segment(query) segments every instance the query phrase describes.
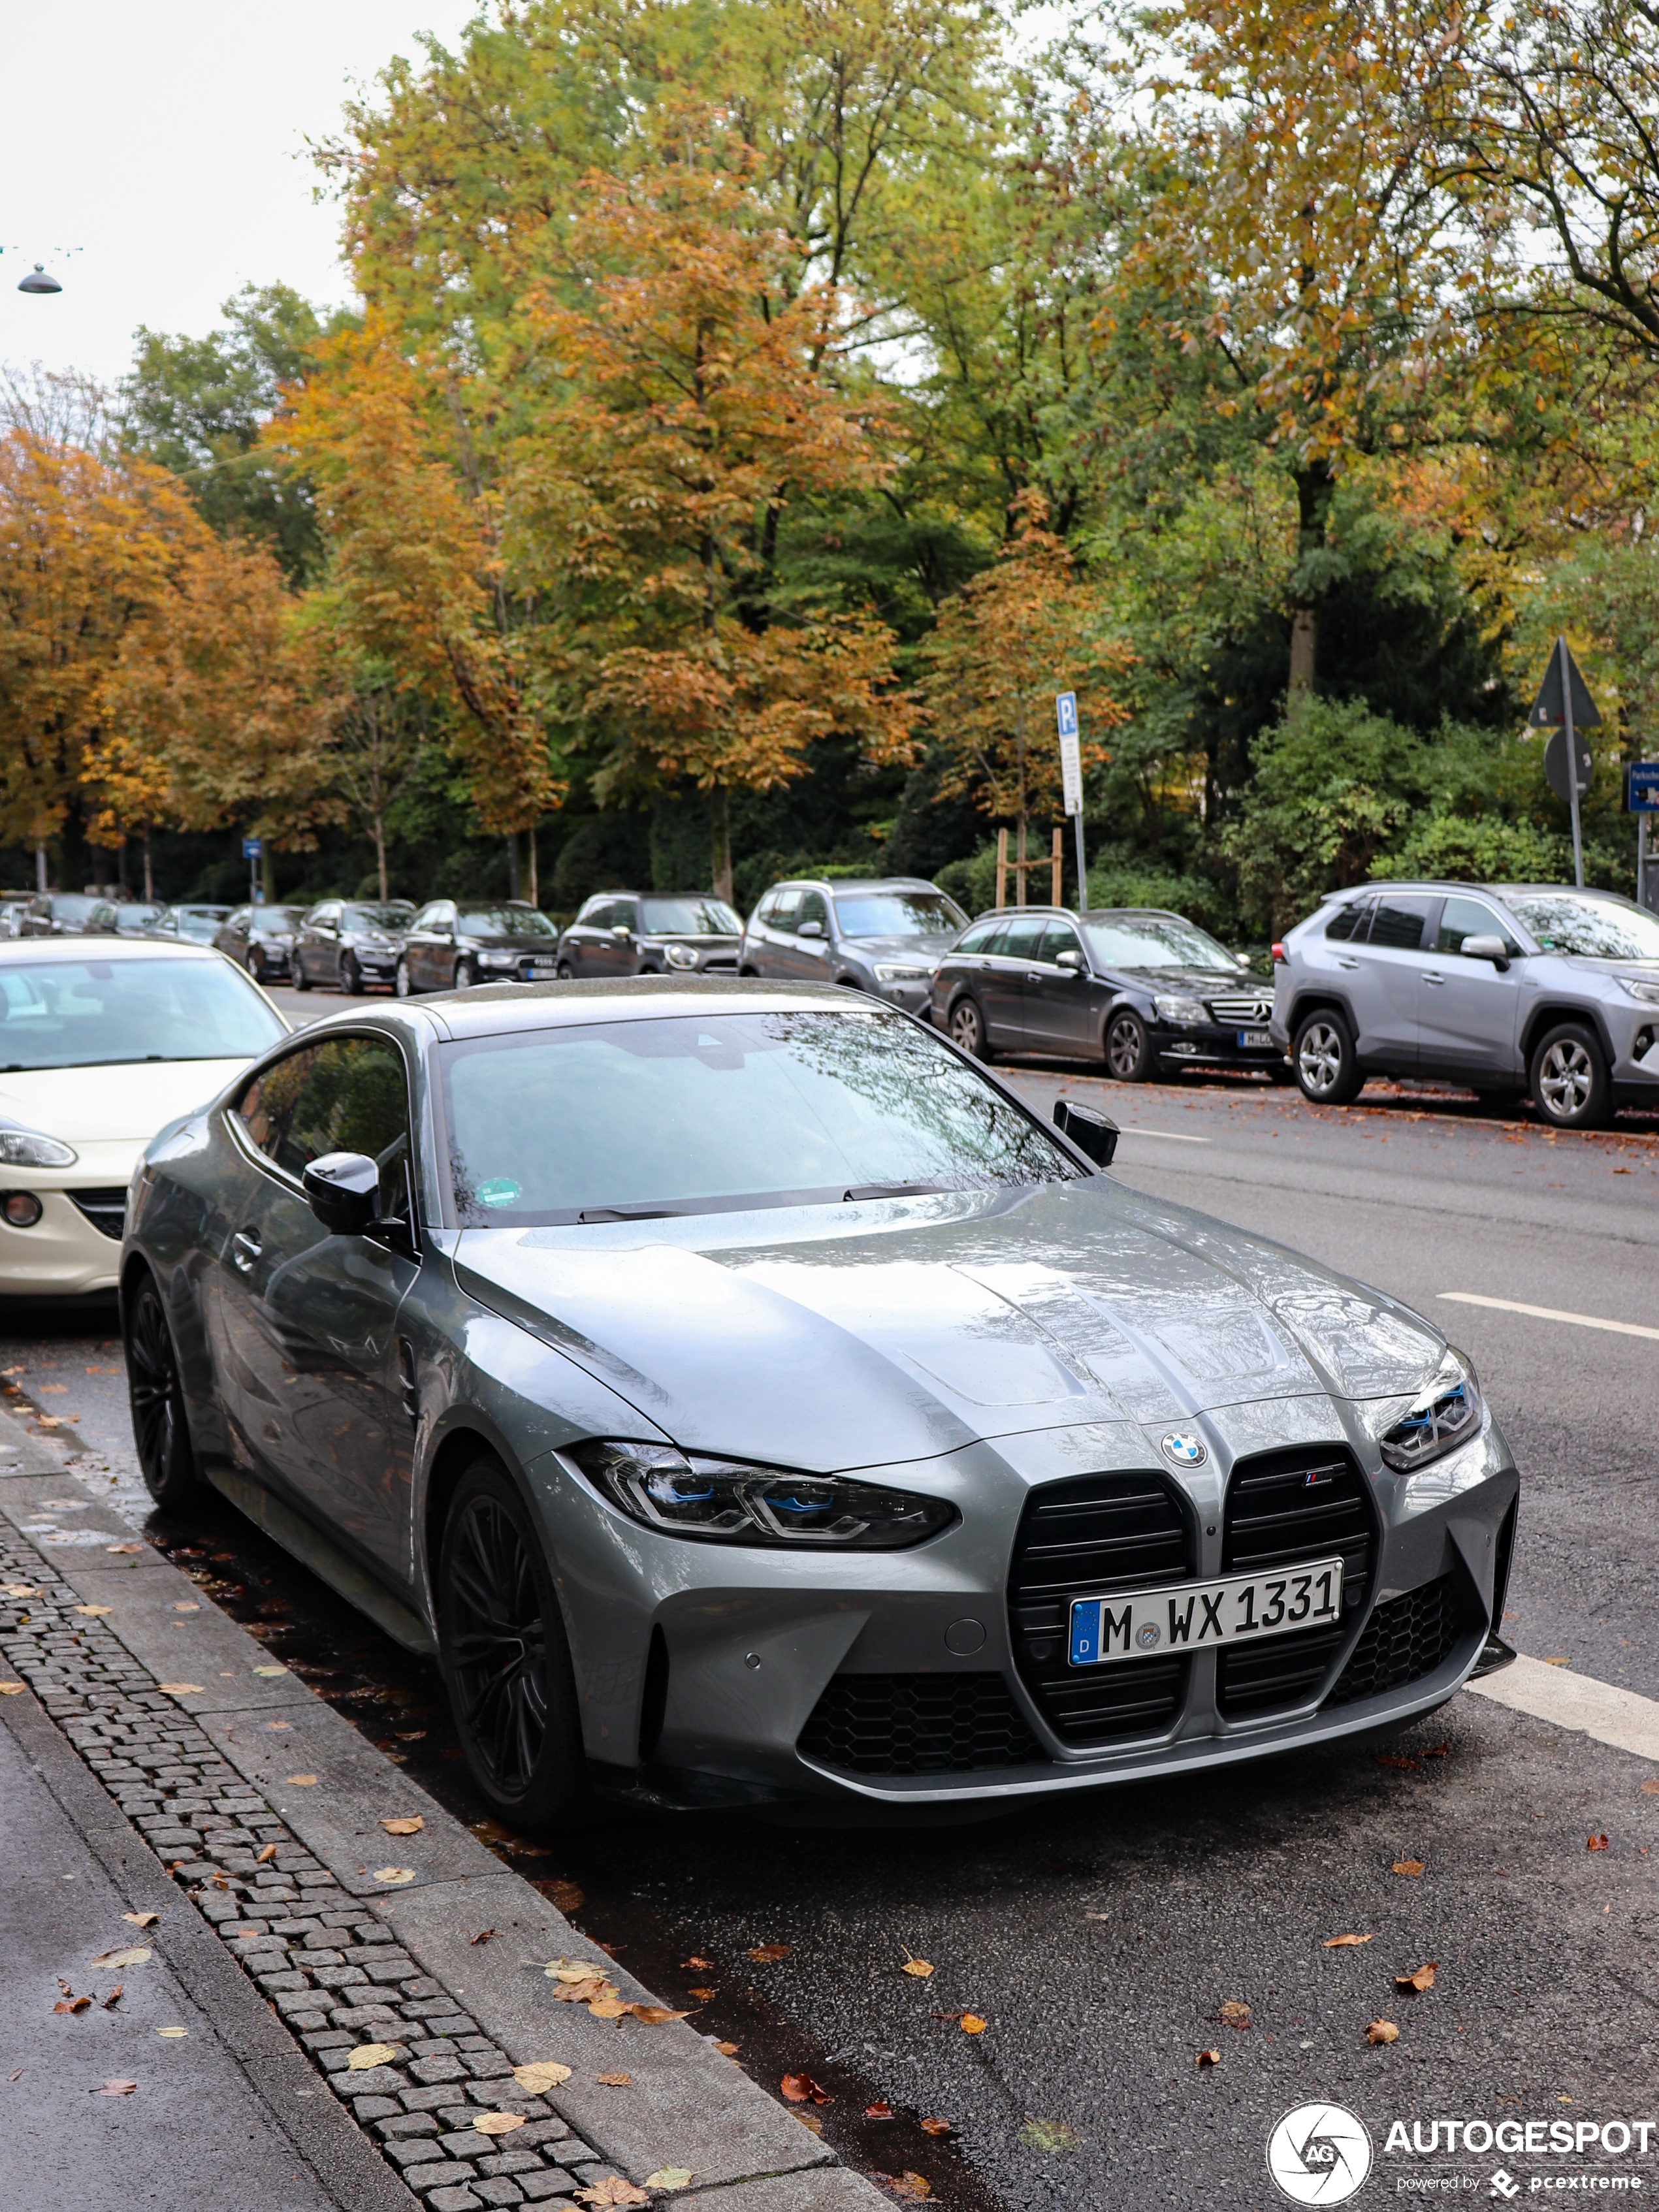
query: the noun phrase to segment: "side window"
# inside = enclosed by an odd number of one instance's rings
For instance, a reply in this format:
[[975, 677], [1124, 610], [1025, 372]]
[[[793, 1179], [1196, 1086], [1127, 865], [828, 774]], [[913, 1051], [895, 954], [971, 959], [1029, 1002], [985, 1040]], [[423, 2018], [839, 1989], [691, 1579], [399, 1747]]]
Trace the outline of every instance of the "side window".
[[236, 909], [228, 917], [224, 926], [229, 931], [244, 931], [251, 925], [252, 908], [244, 907]]
[[826, 901], [819, 892], [809, 890], [802, 894], [798, 915], [793, 925], [797, 933], [807, 921], [817, 921], [826, 939], [830, 935], [830, 919]]
[[993, 940], [1003, 925], [1000, 919], [975, 923], [961, 938], [954, 949], [956, 952], [965, 954], [982, 954], [989, 950]]
[[1371, 945], [1401, 950], [1420, 950], [1431, 902], [1425, 896], [1389, 896], [1379, 897], [1373, 910], [1369, 941]]
[[1047, 922], [1048, 918], [1039, 915], [1016, 920], [1010, 924], [1004, 941], [998, 943], [997, 951], [1001, 956], [1016, 959], [1035, 959]]
[[639, 917], [637, 902], [630, 899], [621, 899], [613, 902], [609, 926], [613, 928], [624, 927], [636, 933], [639, 927]]
[[594, 897], [585, 902], [575, 917], [575, 927], [598, 926], [601, 911], [606, 903], [603, 898]]
[[1050, 921], [1045, 929], [1037, 956], [1044, 963], [1054, 963], [1062, 951], [1082, 952], [1082, 948], [1075, 931], [1069, 923]]
[[611, 926], [614, 902], [607, 898], [593, 901], [589, 909], [582, 917], [583, 927], [597, 930], [605, 930]]
[[1445, 900], [1439, 927], [1436, 950], [1454, 954], [1461, 952], [1465, 938], [1472, 936], [1498, 936], [1503, 939], [1510, 957], [1519, 956], [1521, 948], [1496, 911], [1478, 900], [1452, 896]]
[[1364, 941], [1367, 934], [1367, 925], [1372, 902], [1360, 899], [1340, 908], [1328, 924], [1324, 935], [1328, 941]]
[[352, 1152], [374, 1157], [381, 1169], [382, 1211], [402, 1215], [407, 1209], [407, 1167], [410, 1149], [407, 1081], [403, 1060], [394, 1046], [380, 1040], [351, 1036], [300, 1048], [269, 1066], [250, 1084], [234, 1109], [252, 1143], [272, 1162], [297, 1180], [309, 1163], [332, 1152]]
[[775, 903], [768, 917], [769, 925], [783, 932], [793, 931], [796, 926], [802, 894], [798, 889], [785, 889], [775, 895]]

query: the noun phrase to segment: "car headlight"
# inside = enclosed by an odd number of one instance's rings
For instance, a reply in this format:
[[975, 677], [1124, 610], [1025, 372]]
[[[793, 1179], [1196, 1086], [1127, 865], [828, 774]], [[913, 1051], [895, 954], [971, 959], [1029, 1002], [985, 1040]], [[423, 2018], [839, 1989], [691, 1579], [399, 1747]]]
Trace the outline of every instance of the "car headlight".
[[1619, 980], [1624, 990], [1632, 997], [1646, 1005], [1659, 1005], [1659, 981], [1621, 976]]
[[951, 1504], [843, 1476], [807, 1476], [786, 1469], [683, 1454], [671, 1447], [603, 1441], [575, 1446], [569, 1454], [606, 1496], [635, 1521], [677, 1535], [748, 1545], [865, 1550], [908, 1547], [951, 1525], [958, 1516]]
[[698, 962], [698, 955], [695, 950], [683, 945], [672, 945], [665, 948], [665, 957], [668, 966], [678, 969], [696, 969]]
[[1409, 1473], [1460, 1447], [1480, 1433], [1484, 1406], [1472, 1364], [1464, 1354], [1449, 1347], [1435, 1378], [1403, 1415], [1393, 1420], [1378, 1438], [1384, 1463], [1397, 1471]]
[[1160, 1019], [1176, 1025], [1191, 1026], [1207, 1024], [1211, 1018], [1206, 1006], [1197, 1000], [1182, 997], [1155, 997], [1154, 1008]]
[[515, 965], [520, 956], [512, 951], [483, 951], [479, 954], [480, 965], [493, 969], [510, 968]]
[[77, 1162], [78, 1155], [71, 1146], [46, 1134], [14, 1125], [0, 1125], [0, 1164], [7, 1166], [66, 1167]]
[[902, 981], [920, 981], [928, 980], [933, 971], [927, 967], [913, 964], [890, 963], [875, 963], [872, 971], [876, 979], [884, 984]]

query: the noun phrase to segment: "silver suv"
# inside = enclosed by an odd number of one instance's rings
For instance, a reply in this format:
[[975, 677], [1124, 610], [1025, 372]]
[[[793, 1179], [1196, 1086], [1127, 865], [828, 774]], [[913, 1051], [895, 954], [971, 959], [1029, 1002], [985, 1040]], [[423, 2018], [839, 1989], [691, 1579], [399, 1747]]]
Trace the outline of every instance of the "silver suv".
[[948, 895], [922, 878], [805, 880], [775, 884], [761, 899], [745, 930], [738, 959], [741, 974], [794, 981], [830, 981], [861, 989], [927, 1019], [934, 970], [968, 921]]
[[1304, 1095], [1318, 1104], [1347, 1103], [1371, 1074], [1449, 1081], [1513, 1099], [1528, 1092], [1543, 1118], [1561, 1127], [1604, 1127], [1619, 1105], [1659, 1106], [1659, 918], [1613, 894], [1558, 886], [1416, 883], [1376, 883], [1335, 894], [1275, 946], [1274, 1039], [1289, 1048], [1295, 1077]]

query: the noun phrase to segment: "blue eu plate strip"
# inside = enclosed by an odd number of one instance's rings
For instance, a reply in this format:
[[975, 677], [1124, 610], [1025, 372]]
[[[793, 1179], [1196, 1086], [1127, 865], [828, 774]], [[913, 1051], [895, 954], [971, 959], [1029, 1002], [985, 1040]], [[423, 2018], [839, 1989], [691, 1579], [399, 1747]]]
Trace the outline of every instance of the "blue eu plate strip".
[[1098, 1656], [1102, 1605], [1100, 1601], [1073, 1601], [1071, 1610], [1071, 1662], [1075, 1665], [1091, 1664]]

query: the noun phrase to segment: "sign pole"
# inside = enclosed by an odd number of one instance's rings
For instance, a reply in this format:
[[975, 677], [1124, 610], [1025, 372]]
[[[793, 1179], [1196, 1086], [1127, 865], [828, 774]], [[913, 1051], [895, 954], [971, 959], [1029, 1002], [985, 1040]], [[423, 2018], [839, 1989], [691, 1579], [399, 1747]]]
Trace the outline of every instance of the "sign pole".
[[1087, 910], [1088, 896], [1083, 818], [1083, 790], [1080, 758], [1080, 738], [1075, 693], [1066, 692], [1056, 695], [1056, 708], [1062, 777], [1064, 812], [1071, 817], [1074, 833], [1078, 882], [1078, 911]]
[[1583, 888], [1583, 878], [1579, 793], [1569, 655], [1566, 638], [1561, 634], [1558, 641], [1562, 683], [1567, 777], [1569, 787], [1576, 888]]
[[1638, 904], [1645, 909], [1647, 906], [1648, 815], [1644, 811], [1638, 814], [1638, 839], [1637, 885]]

